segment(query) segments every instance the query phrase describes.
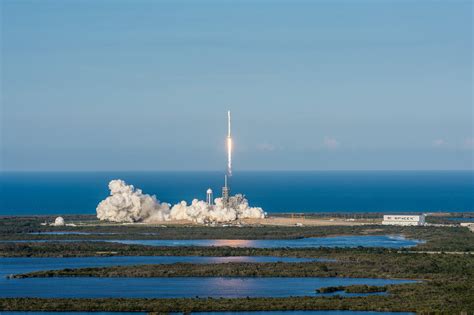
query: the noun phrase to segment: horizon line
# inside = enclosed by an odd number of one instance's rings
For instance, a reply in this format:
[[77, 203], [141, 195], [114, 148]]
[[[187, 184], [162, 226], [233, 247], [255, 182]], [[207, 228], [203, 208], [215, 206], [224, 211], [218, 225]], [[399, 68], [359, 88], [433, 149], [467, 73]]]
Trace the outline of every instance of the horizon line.
[[[474, 172], [474, 168], [472, 169], [330, 169], [326, 170], [322, 169], [277, 169], [271, 170], [247, 169], [237, 170], [237, 173], [242, 172], [438, 172], [461, 171], [465, 171]], [[200, 169], [178, 170], [174, 169], [168, 170], [159, 169], [147, 170], [146, 169], [142, 170], [96, 170], [92, 169], [82, 170], [70, 170], [66, 169], [56, 170], [0, 170], [0, 173], [81, 173], [85, 173], [98, 172], [96, 173], [123, 172], [127, 173], [134, 172], [176, 172], [174, 173], [183, 172], [201, 172], [226, 173], [222, 170], [198, 170]]]

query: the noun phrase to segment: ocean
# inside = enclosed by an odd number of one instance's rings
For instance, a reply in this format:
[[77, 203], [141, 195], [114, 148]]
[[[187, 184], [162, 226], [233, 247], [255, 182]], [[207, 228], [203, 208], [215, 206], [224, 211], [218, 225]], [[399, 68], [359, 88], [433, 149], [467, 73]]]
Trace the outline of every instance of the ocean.
[[[297, 212], [474, 212], [474, 171], [356, 171], [240, 172], [236, 171], [230, 181], [232, 193], [244, 193], [252, 206], [259, 206], [269, 213]], [[0, 176], [0, 215], [81, 214], [94, 214], [97, 204], [109, 194], [107, 183], [113, 179], [122, 179], [147, 193], [156, 195], [158, 199], [173, 204], [183, 200], [189, 202], [194, 198], [204, 199], [207, 188], [212, 188], [216, 197], [220, 195], [223, 179], [223, 172], [2, 172]]]

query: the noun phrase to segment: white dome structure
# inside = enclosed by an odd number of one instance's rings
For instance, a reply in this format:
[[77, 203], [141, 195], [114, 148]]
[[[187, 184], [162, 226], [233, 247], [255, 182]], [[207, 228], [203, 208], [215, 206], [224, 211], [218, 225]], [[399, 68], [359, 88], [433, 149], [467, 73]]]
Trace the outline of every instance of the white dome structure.
[[64, 221], [63, 217], [57, 217], [52, 225], [55, 226], [63, 226], [65, 225], [65, 221]]

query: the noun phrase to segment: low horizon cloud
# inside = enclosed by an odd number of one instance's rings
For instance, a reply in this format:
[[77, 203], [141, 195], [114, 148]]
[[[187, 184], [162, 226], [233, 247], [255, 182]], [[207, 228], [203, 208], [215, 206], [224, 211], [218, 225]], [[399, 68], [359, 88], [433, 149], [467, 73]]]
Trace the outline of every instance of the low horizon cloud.
[[443, 139], [436, 139], [432, 141], [432, 146], [435, 147], [441, 147], [446, 145], [448, 143]]
[[332, 137], [325, 137], [323, 143], [324, 147], [328, 149], [333, 150], [340, 148], [341, 144], [338, 140]]
[[465, 140], [464, 144], [464, 148], [469, 149], [474, 149], [474, 138], [469, 138]]
[[257, 150], [263, 152], [270, 152], [282, 149], [282, 147], [280, 146], [265, 142], [265, 143], [258, 144], [256, 147]]

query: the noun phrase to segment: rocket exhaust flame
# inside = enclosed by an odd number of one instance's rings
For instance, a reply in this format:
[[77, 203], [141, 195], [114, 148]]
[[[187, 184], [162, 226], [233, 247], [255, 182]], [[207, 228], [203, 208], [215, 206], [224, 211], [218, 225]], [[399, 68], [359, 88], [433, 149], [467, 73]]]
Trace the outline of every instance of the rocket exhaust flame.
[[244, 195], [238, 194], [229, 197], [230, 188], [228, 186], [228, 180], [232, 173], [232, 148], [231, 125], [231, 115], [229, 110], [228, 112], [227, 156], [228, 154], [227, 167], [227, 172], [225, 175], [225, 183], [222, 198], [217, 198], [212, 202], [212, 190], [209, 189], [206, 194], [206, 201], [201, 201], [195, 198], [189, 206], [184, 200], [173, 206], [170, 204], [159, 201], [156, 197], [145, 194], [140, 190], [131, 185], [127, 185], [123, 180], [113, 180], [109, 182], [110, 196], [99, 203], [96, 209], [97, 213], [97, 217], [101, 220], [116, 222], [143, 222], [148, 223], [161, 222], [173, 220], [187, 220], [199, 223], [218, 222], [229, 222], [241, 219], [252, 218], [257, 219], [265, 217], [265, 213], [261, 207], [250, 207], [247, 200]]
[[227, 174], [228, 176], [232, 176], [232, 140], [231, 138], [227, 138], [227, 151], [228, 157]]

